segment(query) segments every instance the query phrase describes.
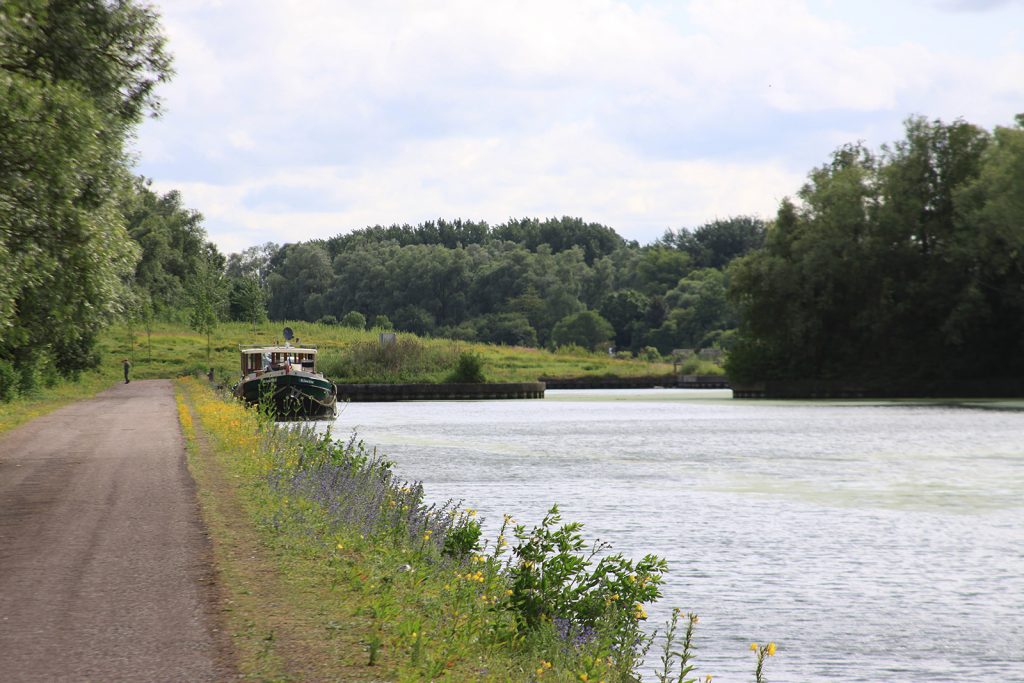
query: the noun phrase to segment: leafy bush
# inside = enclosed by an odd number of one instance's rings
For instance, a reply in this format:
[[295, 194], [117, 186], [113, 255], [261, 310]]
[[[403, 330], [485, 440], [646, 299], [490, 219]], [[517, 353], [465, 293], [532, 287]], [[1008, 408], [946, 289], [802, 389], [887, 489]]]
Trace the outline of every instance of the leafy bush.
[[0, 358], [0, 402], [8, 402], [18, 397], [19, 374], [13, 364]]
[[383, 345], [378, 341], [356, 342], [339, 353], [323, 353], [319, 359], [319, 368], [328, 378], [350, 382], [377, 382], [390, 383], [435, 381], [454, 364], [453, 350], [427, 346], [415, 338], [401, 337], [393, 343]]
[[41, 383], [39, 362], [26, 362], [16, 366], [18, 393], [23, 396], [29, 396], [35, 393], [39, 388]]
[[724, 372], [721, 367], [712, 361], [704, 360], [696, 356], [691, 356], [681, 363], [679, 367], [679, 373], [686, 375], [720, 375]]
[[373, 321], [373, 328], [382, 330], [383, 331], [390, 331], [394, 329], [394, 325], [387, 315], [381, 314], [376, 316]]
[[460, 354], [455, 367], [452, 372], [448, 375], [447, 381], [454, 383], [482, 383], [486, 382], [486, 378], [483, 372], [483, 361], [480, 355], [470, 352], [464, 352]]
[[361, 313], [357, 311], [350, 311], [341, 319], [340, 324], [345, 327], [356, 329], [365, 329], [367, 322], [366, 317]]
[[513, 550], [514, 560], [509, 569], [512, 594], [511, 602], [522, 624], [534, 629], [546, 620], [558, 618], [580, 633], [594, 630], [603, 622], [613, 625], [614, 634], [620, 645], [635, 646], [641, 635], [636, 624], [647, 617], [642, 605], [660, 597], [659, 586], [667, 566], [666, 561], [650, 554], [635, 563], [620, 554], [604, 555], [595, 563], [595, 557], [610, 549], [609, 544], [597, 542], [587, 551], [581, 533], [582, 525], [577, 522], [560, 525], [561, 517], [555, 504], [539, 525], [528, 532], [523, 525], [515, 526], [514, 533], [519, 543]]
[[319, 324], [331, 326], [338, 324], [338, 319], [333, 315], [328, 314], [323, 316], [317, 320], [318, 325]]
[[448, 531], [445, 537], [443, 547], [443, 553], [448, 556], [459, 559], [466, 558], [472, 553], [480, 550], [480, 540], [482, 531], [480, 522], [475, 519], [475, 511], [470, 510], [461, 516], [457, 524]]
[[555, 325], [551, 333], [551, 340], [557, 346], [575, 344], [593, 350], [599, 346], [606, 346], [614, 339], [615, 333], [611, 324], [596, 311], [588, 310], [566, 316]]
[[652, 346], [646, 346], [637, 356], [649, 362], [658, 362], [662, 360], [662, 357], [657, 348]]

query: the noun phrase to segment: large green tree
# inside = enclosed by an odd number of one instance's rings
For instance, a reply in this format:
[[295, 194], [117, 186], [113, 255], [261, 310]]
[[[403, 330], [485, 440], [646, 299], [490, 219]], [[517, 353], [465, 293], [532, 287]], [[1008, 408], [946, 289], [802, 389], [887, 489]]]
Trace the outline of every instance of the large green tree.
[[589, 350], [594, 350], [612, 341], [615, 334], [611, 324], [595, 311], [588, 311], [575, 313], [565, 317], [556, 324], [551, 334], [551, 341], [554, 346], [578, 345]]
[[150, 190], [150, 181], [144, 178], [135, 178], [130, 195], [121, 203], [129, 234], [141, 249], [141, 256], [135, 270], [134, 279], [138, 287], [148, 292], [157, 315], [166, 318], [180, 317], [188, 306], [187, 295], [191, 282], [205, 266], [205, 261], [212, 253], [221, 265], [223, 260], [212, 243], [208, 242], [201, 213], [184, 206], [179, 192], [173, 191], [160, 195]]
[[914, 118], [907, 121], [905, 138], [874, 153], [857, 144], [837, 150], [830, 163], [815, 169], [799, 195], [800, 203], [784, 202], [766, 238], [765, 248], [733, 263], [730, 294], [741, 315], [741, 338], [729, 360], [730, 373], [737, 379], [819, 378], [850, 382], [924, 387], [959, 381], [1021, 375], [1024, 365], [1024, 311], [1020, 292], [1024, 282], [1024, 251], [1021, 246], [1024, 217], [1020, 201], [1021, 128], [999, 128], [993, 135], [962, 120], [949, 123]]
[[96, 333], [118, 306], [121, 283], [131, 274], [138, 252], [125, 229], [118, 201], [131, 182], [125, 144], [145, 113], [156, 111], [155, 86], [170, 76], [170, 63], [154, 12], [131, 1], [78, 0], [74, 1], [10, 0], [0, 4], [0, 258], [4, 264], [0, 276], [0, 359], [19, 368], [23, 379], [47, 363], [69, 376], [98, 362], [93, 349]]

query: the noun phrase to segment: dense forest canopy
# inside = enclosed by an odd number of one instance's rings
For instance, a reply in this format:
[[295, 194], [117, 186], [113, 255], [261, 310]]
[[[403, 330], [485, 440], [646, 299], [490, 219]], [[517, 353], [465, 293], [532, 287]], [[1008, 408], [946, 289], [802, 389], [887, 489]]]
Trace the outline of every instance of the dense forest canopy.
[[741, 317], [741, 335], [729, 359], [730, 376], [741, 381], [816, 378], [868, 384], [886, 382], [920, 386], [957, 380], [1024, 377], [1024, 116], [1018, 116], [1016, 127], [998, 127], [991, 133], [961, 120], [950, 123], [913, 118], [906, 123], [906, 138], [875, 153], [861, 145], [848, 145], [836, 151], [830, 162], [812, 171], [796, 202], [784, 201], [761, 249], [739, 259], [729, 268], [731, 298]]
[[725, 275], [721, 268], [734, 258], [761, 245], [766, 226], [756, 218], [742, 217], [712, 222], [693, 231], [667, 232], [663, 239], [645, 248], [623, 239], [612, 228], [570, 217], [545, 219], [515, 219], [493, 227], [483, 222], [438, 220], [414, 226], [371, 227], [326, 240], [283, 245], [268, 260], [269, 314], [272, 319], [340, 320], [352, 312], [411, 332], [498, 343], [555, 346], [560, 341], [552, 335], [557, 325], [587, 310], [600, 317], [609, 334], [586, 347], [616, 346], [633, 352], [650, 345], [667, 354], [676, 348], [699, 348], [725, 340], [735, 321], [725, 297]]

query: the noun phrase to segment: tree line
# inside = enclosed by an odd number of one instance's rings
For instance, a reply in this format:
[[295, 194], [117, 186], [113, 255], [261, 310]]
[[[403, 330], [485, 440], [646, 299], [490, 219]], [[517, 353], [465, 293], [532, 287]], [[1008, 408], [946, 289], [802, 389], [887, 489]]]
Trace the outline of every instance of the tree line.
[[1024, 115], [1018, 115], [1014, 126], [998, 126], [991, 132], [961, 120], [948, 123], [915, 117], [906, 121], [905, 138], [874, 152], [862, 144], [849, 144], [836, 151], [829, 162], [813, 170], [795, 199], [782, 202], [762, 248], [739, 259], [729, 269], [731, 299], [742, 325], [728, 362], [729, 376], [741, 381], [787, 380], [813, 378], [857, 385], [925, 388], [972, 380], [1024, 380]]
[[712, 346], [723, 341], [735, 324], [725, 293], [725, 264], [761, 244], [765, 225], [757, 218], [741, 217], [715, 221], [692, 231], [668, 231], [660, 241], [642, 247], [619, 236], [612, 228], [570, 217], [545, 219], [516, 219], [494, 227], [482, 222], [437, 220], [414, 226], [374, 226], [329, 239], [255, 248], [230, 260], [250, 265], [266, 280], [270, 318], [331, 322], [354, 319], [426, 335], [527, 346], [608, 345], [634, 352], [650, 346], [665, 354], [675, 348]]

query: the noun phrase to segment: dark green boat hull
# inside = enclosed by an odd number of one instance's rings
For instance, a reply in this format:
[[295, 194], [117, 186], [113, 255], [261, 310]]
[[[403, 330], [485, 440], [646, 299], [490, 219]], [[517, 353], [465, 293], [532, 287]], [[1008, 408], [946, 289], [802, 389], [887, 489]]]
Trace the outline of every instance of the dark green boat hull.
[[278, 419], [300, 419], [334, 417], [336, 402], [336, 388], [330, 381], [318, 376], [311, 376], [305, 373], [297, 372], [244, 380], [235, 387], [235, 395], [251, 405], [269, 404]]

